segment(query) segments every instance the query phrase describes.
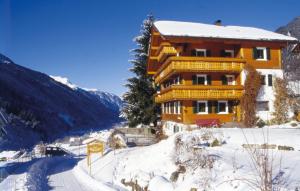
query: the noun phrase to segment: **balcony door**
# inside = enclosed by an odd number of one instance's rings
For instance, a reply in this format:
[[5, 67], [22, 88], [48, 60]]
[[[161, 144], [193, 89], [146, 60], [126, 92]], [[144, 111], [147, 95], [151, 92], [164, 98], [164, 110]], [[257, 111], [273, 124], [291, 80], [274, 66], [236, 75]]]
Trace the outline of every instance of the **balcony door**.
[[233, 75], [226, 75], [227, 83], [227, 85], [236, 85], [235, 78], [235, 76]]

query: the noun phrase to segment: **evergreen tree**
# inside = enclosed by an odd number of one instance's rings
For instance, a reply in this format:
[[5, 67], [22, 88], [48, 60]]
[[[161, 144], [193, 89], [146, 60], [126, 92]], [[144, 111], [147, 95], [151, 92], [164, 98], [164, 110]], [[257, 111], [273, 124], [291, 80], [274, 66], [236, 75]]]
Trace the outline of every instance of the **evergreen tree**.
[[153, 81], [151, 77], [147, 73], [147, 67], [148, 51], [149, 43], [151, 35], [151, 30], [154, 20], [154, 16], [149, 16], [146, 20], [145, 19], [141, 28], [140, 35], [134, 38], [137, 45], [136, 49], [132, 50], [134, 58], [131, 62], [134, 66], [129, 70], [134, 73], [134, 77], [128, 79], [126, 86], [129, 90], [123, 96], [123, 98], [126, 103], [122, 112], [123, 117], [128, 120], [130, 128], [140, 124], [148, 125], [151, 123], [155, 124], [157, 120], [158, 106], [155, 104], [154, 99], [155, 89], [153, 85]]

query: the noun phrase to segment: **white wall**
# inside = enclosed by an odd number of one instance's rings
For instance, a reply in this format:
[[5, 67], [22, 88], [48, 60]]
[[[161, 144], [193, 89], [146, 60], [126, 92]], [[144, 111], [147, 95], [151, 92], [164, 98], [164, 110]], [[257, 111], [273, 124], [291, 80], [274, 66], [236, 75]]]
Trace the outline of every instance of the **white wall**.
[[[257, 111], [257, 115], [263, 120], [270, 120], [273, 118], [272, 114], [274, 111], [274, 103], [275, 99], [274, 90], [274, 82], [275, 78], [283, 78], [283, 71], [280, 69], [258, 69], [256, 70], [262, 74], [260, 75], [264, 75], [266, 76], [265, 80], [266, 80], [265, 85], [262, 86], [259, 92], [257, 99], [257, 101], [268, 101], [269, 103], [269, 111]], [[268, 83], [268, 75], [271, 74], [272, 76], [273, 82], [273, 86], [269, 86]]]

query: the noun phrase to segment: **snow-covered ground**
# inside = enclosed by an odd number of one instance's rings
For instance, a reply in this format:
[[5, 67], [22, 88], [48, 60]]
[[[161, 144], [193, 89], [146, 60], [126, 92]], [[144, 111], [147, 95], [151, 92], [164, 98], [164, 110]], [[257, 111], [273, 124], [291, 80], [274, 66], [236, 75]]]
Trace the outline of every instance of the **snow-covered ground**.
[[[93, 159], [91, 178], [95, 181], [104, 182], [114, 188], [117, 186], [127, 190], [132, 188], [126, 187], [120, 182], [124, 182], [136, 181], [142, 187], [149, 186], [151, 191], [160, 190], [163, 188], [176, 191], [185, 190], [189, 190], [192, 188], [212, 190], [250, 190], [254, 186], [248, 181], [255, 179], [256, 174], [255, 167], [251, 160], [249, 150], [243, 148], [242, 144], [262, 144], [266, 143], [278, 146], [290, 146], [294, 148], [294, 151], [281, 151], [276, 148], [269, 150], [273, 157], [273, 178], [282, 176], [282, 185], [277, 184], [277, 187], [283, 187], [289, 190], [294, 190], [300, 186], [300, 128], [284, 128], [280, 126], [282, 128], [242, 129], [237, 128], [223, 129], [205, 129], [178, 133], [152, 146], [124, 149], [109, 153], [103, 157], [95, 155]], [[194, 157], [192, 153], [194, 147], [203, 150], [203, 155], [212, 156], [215, 160], [211, 168], [202, 168], [198, 166], [186, 166], [186, 172], [179, 174], [177, 181], [173, 182], [170, 179], [172, 175], [180, 166], [175, 162], [188, 160]], [[75, 168], [77, 173], [88, 175], [90, 172], [85, 160], [81, 160]], [[185, 146], [190, 146], [185, 151], [180, 152], [182, 156], [178, 156], [178, 149], [176, 146], [177, 137], [181, 137]], [[207, 146], [207, 143], [212, 143], [215, 138], [223, 144], [221, 146], [213, 147]], [[209, 134], [213, 136], [206, 141], [202, 139], [205, 134]]]
[[[284, 125], [249, 129], [231, 128], [203, 129], [191, 131], [180, 132], [151, 146], [126, 148], [113, 151], [108, 148], [103, 156], [96, 154], [92, 154], [92, 165], [89, 169], [86, 158], [54, 157], [37, 159], [19, 166], [19, 170], [9, 176], [0, 183], [0, 190], [12, 190], [16, 188], [20, 190], [61, 190], [84, 191], [88, 190], [115, 191], [131, 190], [131, 185], [136, 183], [143, 188], [147, 187], [151, 191], [161, 190], [166, 191], [184, 191], [193, 188], [200, 190], [234, 190], [238, 191], [251, 190], [259, 190], [254, 186], [259, 180], [257, 172], [250, 154], [252, 150], [246, 149], [244, 145], [258, 147], [265, 143], [275, 148], [267, 150], [271, 157], [268, 165], [272, 164], [272, 179], [274, 186], [279, 187], [283, 190], [295, 190], [300, 188], [300, 128], [288, 124]], [[85, 138], [100, 138], [106, 141], [110, 133], [109, 131], [97, 132]], [[76, 153], [78, 148], [83, 152], [85, 148], [84, 144], [73, 147], [64, 142], [63, 147]], [[284, 151], [278, 150], [278, 146], [286, 146], [293, 147], [293, 151]], [[263, 149], [254, 149], [258, 153], [262, 153]], [[215, 143], [217, 139], [218, 144], [214, 147], [209, 146]], [[14, 152], [6, 152], [6, 154], [12, 156]]]

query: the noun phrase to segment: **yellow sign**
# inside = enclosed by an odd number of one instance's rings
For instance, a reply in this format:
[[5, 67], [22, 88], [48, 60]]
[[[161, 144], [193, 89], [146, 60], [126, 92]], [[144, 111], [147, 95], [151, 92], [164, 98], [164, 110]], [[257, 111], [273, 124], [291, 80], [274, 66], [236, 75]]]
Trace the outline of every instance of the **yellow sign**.
[[91, 143], [87, 145], [87, 164], [90, 168], [90, 175], [91, 173], [91, 154], [94, 153], [101, 153], [103, 156], [104, 148], [104, 143], [102, 142], [98, 142], [94, 143]]
[[87, 152], [88, 154], [93, 153], [101, 153], [103, 154], [104, 147], [103, 143], [95, 143], [91, 144], [88, 144], [87, 147]]

